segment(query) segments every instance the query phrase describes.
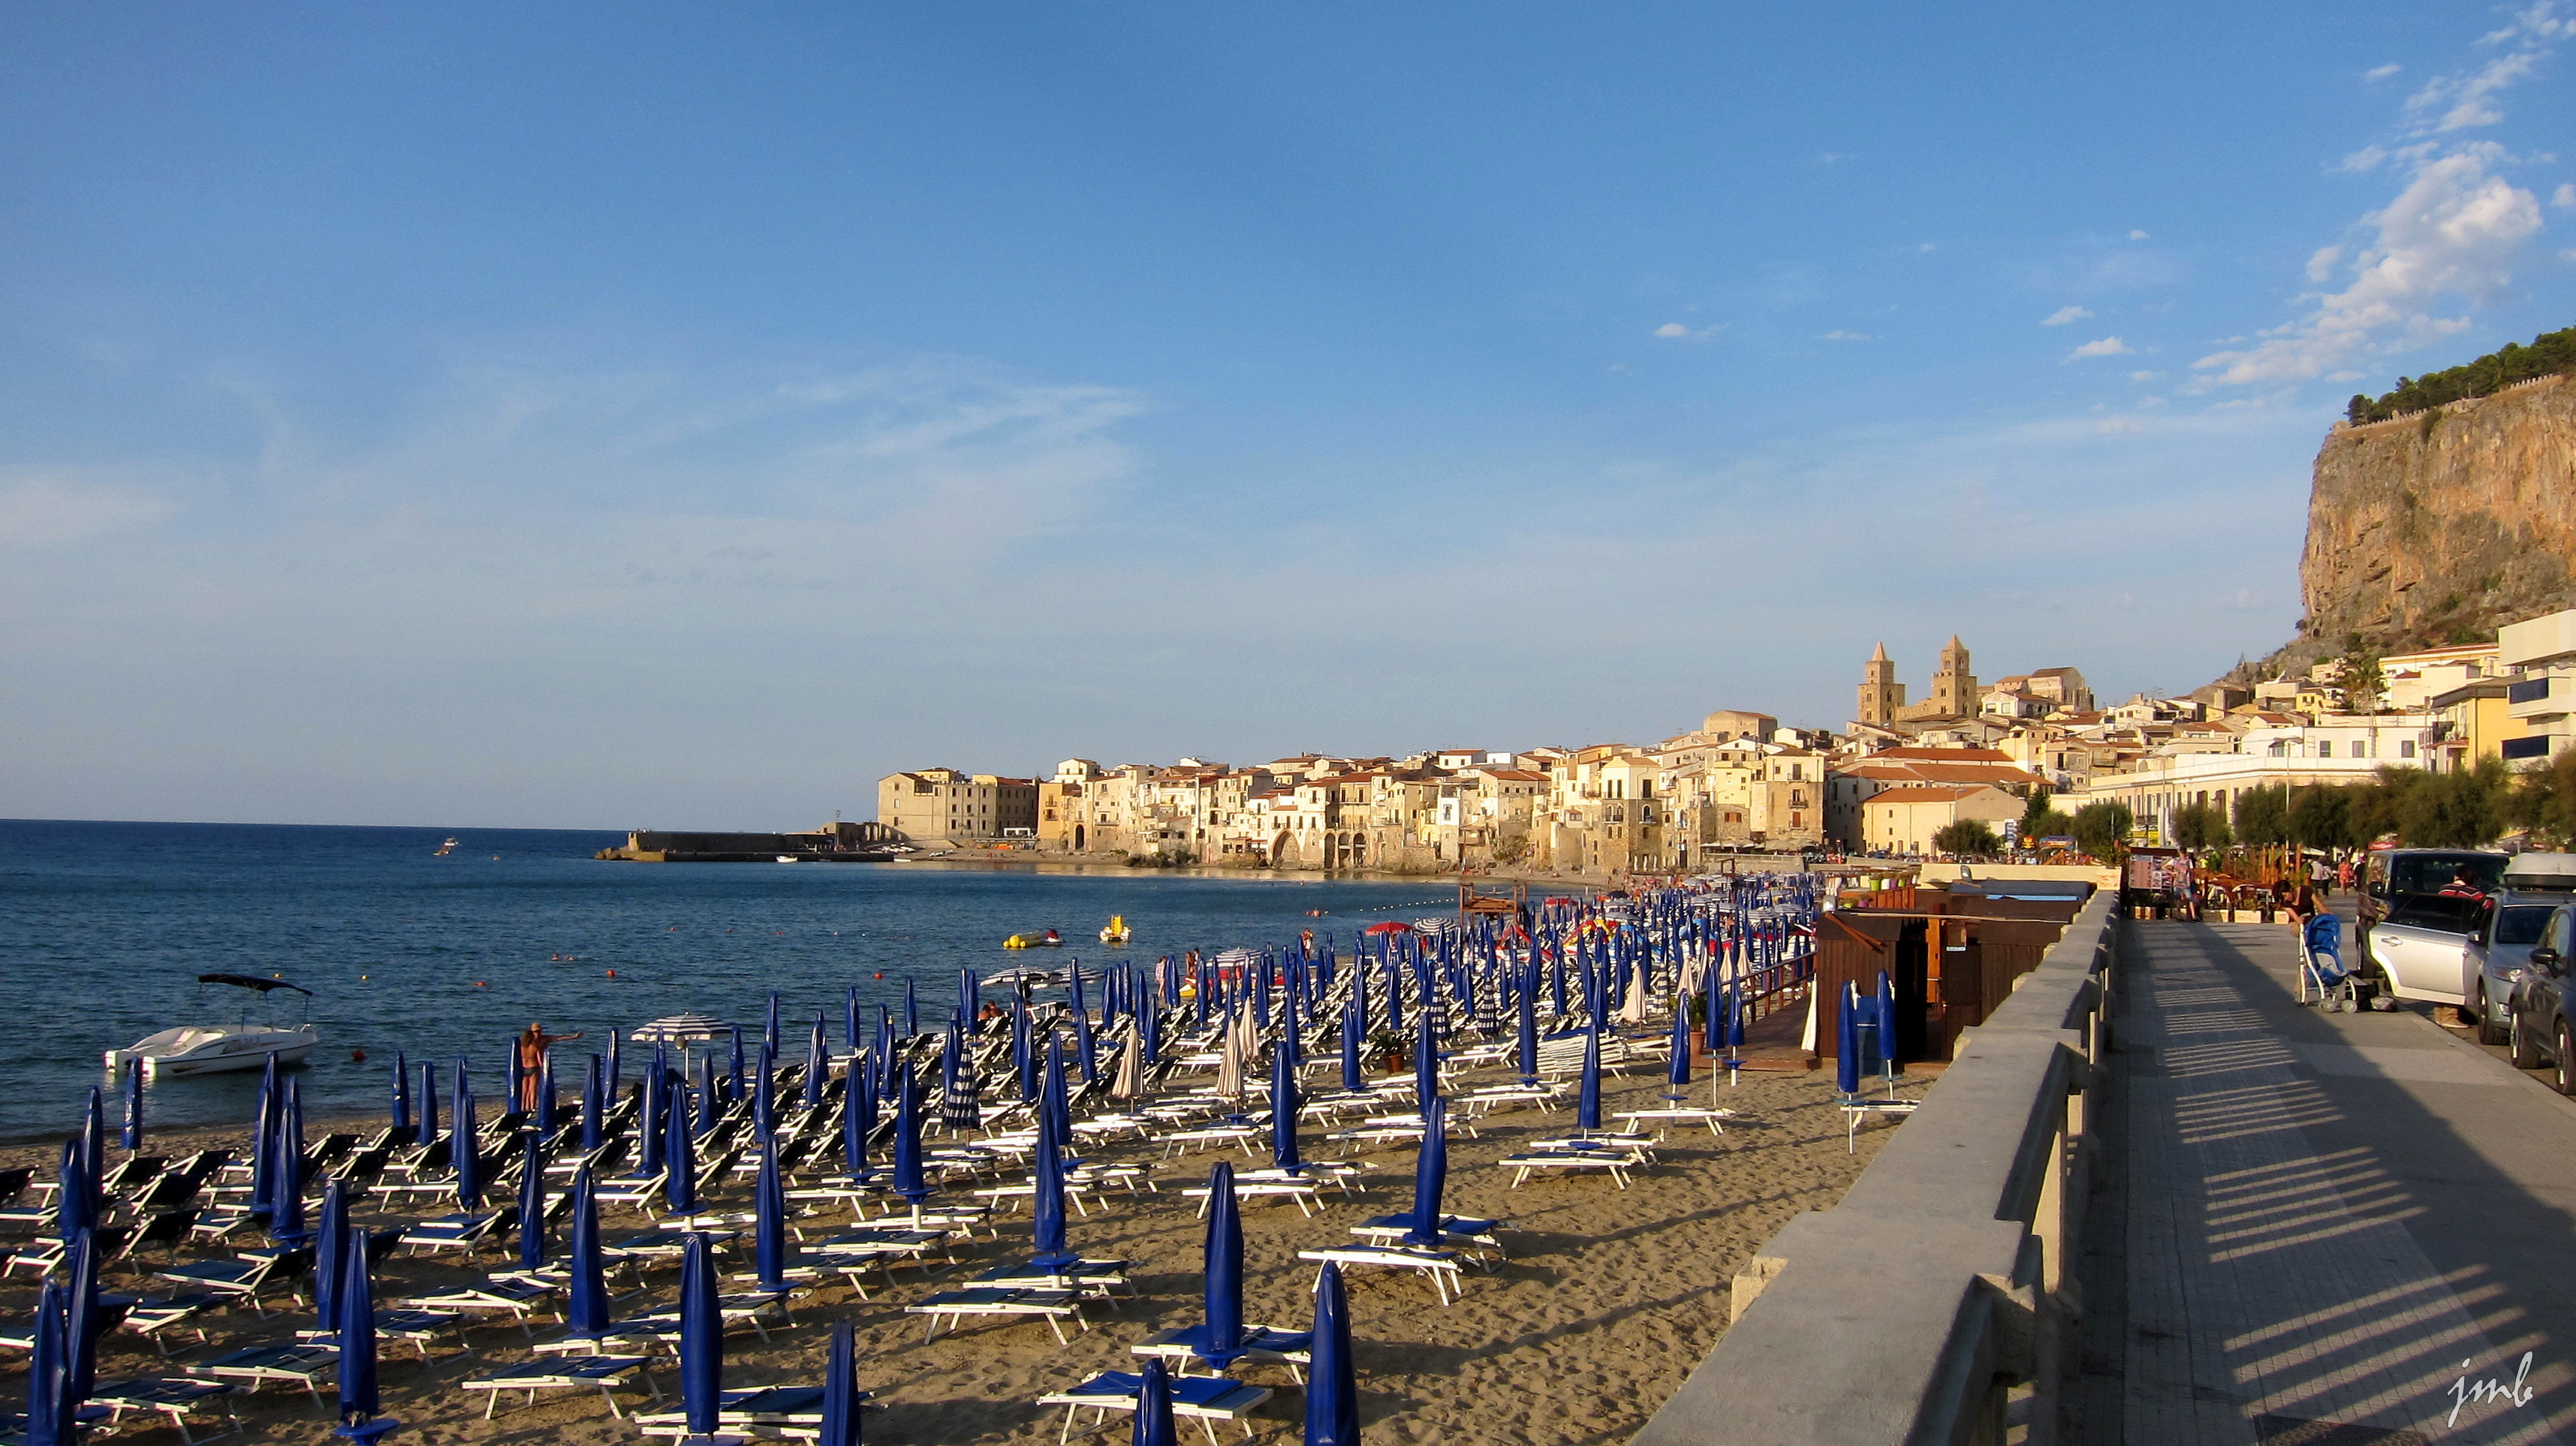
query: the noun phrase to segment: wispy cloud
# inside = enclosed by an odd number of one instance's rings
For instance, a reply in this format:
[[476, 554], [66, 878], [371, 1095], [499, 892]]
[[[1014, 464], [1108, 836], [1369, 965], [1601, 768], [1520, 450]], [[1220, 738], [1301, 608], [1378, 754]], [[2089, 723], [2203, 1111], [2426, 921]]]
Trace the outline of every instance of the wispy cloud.
[[1840, 329], [1836, 329], [1823, 334], [1820, 339], [1834, 341], [1866, 342], [1874, 339], [1872, 334]]
[[2389, 78], [2401, 72], [2403, 66], [2393, 63], [2389, 63], [2371, 69], [2365, 72], [2365, 79], [2373, 82]]
[[2304, 268], [2310, 283], [2328, 284], [2339, 272], [2349, 278], [2341, 289], [2304, 295], [2305, 313], [2295, 321], [2262, 332], [2253, 346], [2214, 351], [2193, 363], [2202, 387], [2275, 384], [2347, 373], [2383, 356], [2425, 345], [2468, 328], [2466, 316], [2445, 313], [2456, 303], [2479, 304], [2505, 290], [2522, 247], [2542, 226], [2539, 200], [2500, 174], [2512, 160], [2499, 144], [2449, 138], [2503, 120], [2500, 96], [2535, 71], [2560, 40], [2576, 34], [2576, 23], [2559, 16], [2557, 0], [2539, 0], [2479, 42], [2506, 52], [2472, 68], [2434, 77], [2405, 101], [2402, 144], [2368, 146], [2347, 154], [2335, 170], [2365, 174], [2393, 161], [2405, 184], [2397, 196], [2359, 221], [2355, 239], [2314, 250]]
[[2083, 344], [2073, 349], [2066, 360], [2125, 355], [2132, 355], [2133, 349], [2119, 336], [2110, 336]]
[[83, 543], [160, 521], [173, 509], [167, 498], [121, 474], [110, 475], [69, 467], [27, 466], [0, 468], [0, 549], [27, 551], [52, 550]]
[[2127, 239], [2134, 241], [2143, 241], [2151, 238], [2149, 233], [2141, 229], [2132, 229], [2127, 234]]
[[1652, 334], [1658, 338], [1700, 341], [1708, 339], [1724, 329], [1726, 324], [1722, 322], [1695, 329], [1678, 322], [1667, 322], [1657, 327]]
[[2040, 324], [2045, 327], [2053, 327], [2093, 318], [2095, 314], [2082, 306], [2070, 304], [2061, 308], [2042, 320]]
[[2576, 183], [2563, 183], [2553, 192], [2552, 205], [2562, 209], [2576, 208]]

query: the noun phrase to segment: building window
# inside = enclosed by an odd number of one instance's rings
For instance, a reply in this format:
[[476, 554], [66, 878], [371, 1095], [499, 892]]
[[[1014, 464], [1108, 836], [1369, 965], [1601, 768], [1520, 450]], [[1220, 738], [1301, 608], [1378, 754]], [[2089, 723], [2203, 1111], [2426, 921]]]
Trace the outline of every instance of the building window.
[[2321, 759], [2333, 757], [2333, 743], [2329, 740], [2319, 740], [2316, 745], [2317, 749], [2316, 756]]
[[2411, 760], [2416, 757], [2416, 744], [2412, 741], [2400, 741], [2400, 759]]

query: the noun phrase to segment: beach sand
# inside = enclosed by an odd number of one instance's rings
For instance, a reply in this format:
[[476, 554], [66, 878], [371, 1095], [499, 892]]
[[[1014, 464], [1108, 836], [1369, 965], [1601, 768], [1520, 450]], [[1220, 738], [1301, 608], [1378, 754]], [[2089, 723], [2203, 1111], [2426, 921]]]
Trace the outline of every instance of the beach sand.
[[[1726, 1327], [1731, 1275], [1793, 1215], [1835, 1203], [1889, 1129], [1873, 1121], [1851, 1155], [1825, 1073], [1745, 1073], [1740, 1087], [1717, 1086], [1721, 1104], [1742, 1112], [1721, 1141], [1698, 1127], [1675, 1131], [1625, 1192], [1597, 1173], [1509, 1188], [1511, 1173], [1491, 1163], [1533, 1137], [1570, 1131], [1572, 1110], [1503, 1112], [1476, 1122], [1483, 1138], [1453, 1140], [1446, 1210], [1505, 1221], [1509, 1262], [1464, 1276], [1464, 1296], [1444, 1309], [1427, 1280], [1362, 1269], [1347, 1275], [1365, 1434], [1376, 1442], [1570, 1446], [1626, 1440], [1680, 1383]], [[1089, 1158], [1152, 1160], [1160, 1195], [1103, 1197], [1070, 1221], [1070, 1244], [1088, 1257], [1130, 1259], [1137, 1299], [1089, 1309], [1092, 1329], [1060, 1347], [1041, 1321], [973, 1325], [928, 1344], [903, 1306], [1030, 1249], [1026, 1214], [998, 1216], [1001, 1236], [960, 1251], [962, 1267], [925, 1279], [906, 1269], [865, 1303], [836, 1283], [795, 1303], [795, 1325], [766, 1346], [747, 1330], [727, 1338], [726, 1385], [817, 1382], [830, 1321], [845, 1316], [857, 1323], [861, 1380], [885, 1409], [867, 1415], [870, 1442], [951, 1443], [1054, 1440], [1062, 1413], [1033, 1401], [1101, 1370], [1138, 1368], [1128, 1348], [1155, 1330], [1198, 1320], [1201, 1223], [1182, 1187], [1203, 1183], [1217, 1157], [1249, 1170], [1269, 1161], [1197, 1153], [1164, 1160], [1157, 1145], [1086, 1146]], [[637, 1428], [609, 1417], [595, 1392], [507, 1397], [492, 1422], [458, 1380], [529, 1355], [517, 1329], [491, 1325], [468, 1334], [476, 1357], [446, 1354], [427, 1364], [388, 1346], [381, 1371], [385, 1410], [406, 1424], [393, 1440], [456, 1443], [635, 1441]], [[1313, 1270], [1296, 1251], [1350, 1243], [1348, 1225], [1408, 1206], [1415, 1153], [1410, 1145], [1341, 1152], [1309, 1127], [1308, 1157], [1371, 1162], [1364, 1199], [1334, 1197], [1310, 1220], [1288, 1202], [1246, 1202], [1246, 1319], [1295, 1330], [1310, 1323]], [[310, 1309], [258, 1318], [247, 1311], [209, 1318], [215, 1340], [165, 1363], [131, 1332], [104, 1339], [99, 1379], [162, 1374], [231, 1346], [284, 1341]], [[279, 1385], [237, 1402], [252, 1441], [316, 1441], [327, 1427], [329, 1380], [323, 1410]], [[1277, 1390], [1252, 1423], [1263, 1439], [1295, 1439], [1304, 1400], [1283, 1369], [1254, 1367], [1236, 1374]], [[379, 1305], [471, 1275], [457, 1265], [395, 1256], [376, 1273]], [[1659, 1073], [1605, 1081], [1605, 1112], [1654, 1106], [1665, 1088]], [[620, 1317], [675, 1300], [676, 1269], [647, 1274], [648, 1294], [618, 1304]], [[23, 1321], [35, 1292], [23, 1271], [0, 1286], [0, 1309]], [[54, 1150], [23, 1148], [4, 1157], [50, 1170]], [[108, 1289], [153, 1289], [122, 1268], [108, 1276]], [[665, 1362], [654, 1374], [676, 1409], [677, 1371]], [[612, 1238], [640, 1222], [615, 1215], [602, 1224]], [[128, 1418], [147, 1438], [176, 1440], [175, 1433]], [[1705, 1076], [1691, 1086], [1693, 1105], [1711, 1097]], [[0, 1390], [23, 1393], [23, 1363]], [[155, 1153], [181, 1148], [177, 1135], [152, 1142]], [[1127, 1417], [1114, 1415], [1108, 1429], [1123, 1441]]]

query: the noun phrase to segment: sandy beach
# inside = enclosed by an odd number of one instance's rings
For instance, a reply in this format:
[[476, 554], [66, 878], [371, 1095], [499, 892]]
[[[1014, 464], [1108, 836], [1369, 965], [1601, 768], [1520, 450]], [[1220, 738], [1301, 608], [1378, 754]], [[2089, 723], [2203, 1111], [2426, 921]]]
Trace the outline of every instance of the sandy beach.
[[[1508, 1258], [1490, 1273], [1466, 1272], [1462, 1299], [1444, 1309], [1427, 1280], [1361, 1270], [1349, 1274], [1364, 1423], [1374, 1441], [1564, 1446], [1625, 1440], [1654, 1410], [1725, 1329], [1731, 1274], [1794, 1213], [1831, 1206], [1870, 1158], [1886, 1127], [1873, 1125], [1850, 1155], [1827, 1073], [1747, 1073], [1719, 1102], [1742, 1113], [1721, 1141], [1698, 1127], [1675, 1131], [1625, 1192], [1600, 1175], [1532, 1180], [1518, 1190], [1493, 1162], [1529, 1139], [1572, 1129], [1572, 1110], [1497, 1112], [1453, 1142], [1446, 1209], [1505, 1221]], [[1159, 1144], [1132, 1141], [1084, 1148], [1089, 1158], [1149, 1161], [1160, 1194], [1103, 1196], [1070, 1220], [1070, 1244], [1088, 1257], [1129, 1259], [1136, 1299], [1087, 1307], [1090, 1329], [1062, 1347], [1039, 1320], [973, 1325], [929, 1344], [904, 1306], [1029, 1250], [1026, 1213], [997, 1215], [1000, 1240], [978, 1238], [943, 1275], [903, 1271], [865, 1302], [835, 1282], [795, 1301], [795, 1323], [765, 1345], [747, 1329], [727, 1338], [727, 1386], [816, 1381], [831, 1320], [856, 1322], [862, 1380], [884, 1408], [867, 1417], [872, 1442], [951, 1443], [1053, 1440], [1062, 1414], [1034, 1400], [1100, 1370], [1136, 1368], [1130, 1347], [1157, 1329], [1198, 1319], [1201, 1224], [1183, 1188], [1202, 1183], [1218, 1157], [1249, 1170], [1269, 1161], [1194, 1153], [1166, 1159]], [[459, 1380], [530, 1355], [516, 1327], [481, 1326], [428, 1364], [388, 1344], [382, 1368], [386, 1411], [406, 1424], [395, 1438], [451, 1443], [634, 1440], [639, 1429], [609, 1417], [595, 1392], [506, 1398], [493, 1421]], [[1350, 1242], [1349, 1225], [1408, 1205], [1415, 1150], [1406, 1144], [1342, 1151], [1308, 1130], [1308, 1157], [1369, 1162], [1364, 1198], [1330, 1196], [1312, 1219], [1287, 1202], [1246, 1202], [1246, 1318], [1296, 1330], [1309, 1323], [1312, 1270], [1296, 1252]], [[207, 1318], [214, 1342], [163, 1361], [133, 1333], [113, 1332], [102, 1343], [100, 1380], [163, 1374], [236, 1346], [283, 1341], [313, 1320], [308, 1306], [260, 1318], [245, 1310]], [[323, 1432], [331, 1386], [324, 1378], [325, 1409], [280, 1385], [235, 1401], [252, 1441], [309, 1441]], [[456, 1263], [395, 1255], [376, 1272], [379, 1305], [477, 1275]], [[1250, 1367], [1237, 1376], [1277, 1390], [1252, 1423], [1266, 1440], [1299, 1430], [1303, 1397], [1282, 1368]], [[1605, 1112], [1653, 1106], [1665, 1088], [1658, 1071], [1605, 1081]], [[616, 1311], [622, 1318], [674, 1300], [677, 1270], [655, 1269]], [[0, 1309], [23, 1321], [36, 1287], [24, 1271], [8, 1277]], [[105, 1288], [167, 1293], [127, 1267], [115, 1268]], [[5, 1157], [51, 1172], [53, 1149], [22, 1148]], [[676, 1408], [677, 1371], [665, 1362], [654, 1374]], [[611, 1238], [643, 1226], [623, 1213], [602, 1221]], [[372, 1201], [357, 1221], [380, 1228], [410, 1216], [374, 1213]], [[129, 1417], [129, 1432], [176, 1441], [176, 1434]], [[748, 1186], [736, 1184], [718, 1202], [748, 1208]], [[153, 1140], [154, 1154], [190, 1143], [175, 1134]], [[1705, 1076], [1691, 1086], [1695, 1104], [1711, 1095]]]

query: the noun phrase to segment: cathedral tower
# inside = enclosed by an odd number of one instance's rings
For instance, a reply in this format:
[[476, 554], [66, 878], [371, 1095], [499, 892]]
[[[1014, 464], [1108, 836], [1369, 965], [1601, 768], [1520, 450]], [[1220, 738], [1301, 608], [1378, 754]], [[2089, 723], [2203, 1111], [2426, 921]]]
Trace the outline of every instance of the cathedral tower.
[[1881, 641], [1865, 669], [1865, 680], [1858, 690], [1857, 721], [1866, 725], [1883, 728], [1891, 726], [1905, 702], [1906, 688], [1896, 677], [1896, 670]]
[[1932, 682], [1930, 702], [1935, 712], [1942, 716], [1973, 717], [1979, 712], [1980, 697], [1977, 681], [1971, 671], [1969, 652], [1955, 634], [1942, 651]]

